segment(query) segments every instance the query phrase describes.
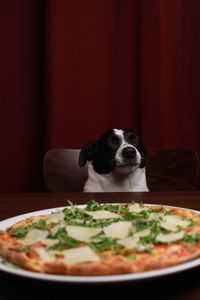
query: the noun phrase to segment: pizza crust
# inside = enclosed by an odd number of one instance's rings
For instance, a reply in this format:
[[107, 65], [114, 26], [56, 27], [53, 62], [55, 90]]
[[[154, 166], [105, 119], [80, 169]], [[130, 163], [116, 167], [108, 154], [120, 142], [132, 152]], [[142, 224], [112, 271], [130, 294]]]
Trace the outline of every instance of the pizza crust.
[[[53, 262], [44, 262], [33, 248], [46, 247], [40, 243], [31, 246], [29, 254], [25, 252], [16, 249], [24, 246], [14, 239], [9, 232], [18, 227], [30, 224], [37, 219], [43, 218], [47, 216], [38, 216], [36, 217], [32, 217], [14, 224], [12, 227], [5, 231], [0, 235], [0, 255], [5, 259], [21, 266], [25, 269], [36, 272], [52, 274], [89, 276], [121, 274], [136, 273], [160, 269], [172, 266], [191, 260], [200, 256], [200, 242], [196, 245], [190, 245], [189, 247], [183, 244], [179, 243], [168, 245], [155, 245], [150, 252], [139, 252], [134, 249], [127, 254], [116, 254], [116, 251], [109, 250], [97, 253], [100, 259], [98, 261], [83, 263], [63, 263], [61, 257], [57, 256]], [[192, 212], [179, 209], [172, 209], [178, 214], [183, 217], [192, 219], [199, 223], [200, 216]], [[200, 232], [200, 225], [195, 224], [193, 227], [195, 228], [195, 232]], [[166, 210], [170, 210], [168, 207]], [[192, 233], [192, 228], [190, 230]]]

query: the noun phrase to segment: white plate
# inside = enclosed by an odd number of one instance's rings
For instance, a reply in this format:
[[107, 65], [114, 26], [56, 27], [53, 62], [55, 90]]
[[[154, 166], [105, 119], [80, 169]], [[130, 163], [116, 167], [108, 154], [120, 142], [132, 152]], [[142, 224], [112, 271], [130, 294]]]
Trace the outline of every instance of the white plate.
[[[16, 275], [35, 279], [51, 281], [57, 282], [80, 283], [101, 283], [118, 282], [135, 281], [164, 276], [166, 275], [173, 274], [199, 266], [200, 266], [200, 258], [195, 259], [191, 261], [175, 266], [152, 271], [145, 272], [132, 274], [127, 274], [99, 276], [82, 276], [62, 275], [46, 274], [34, 272], [29, 271], [21, 269], [16, 269], [12, 267], [5, 265], [5, 261], [0, 257], [0, 270]], [[0, 222], [0, 230], [4, 230], [19, 221], [32, 216], [47, 214], [63, 209], [65, 207], [59, 207], [55, 208], [37, 211], [21, 215], [4, 220]], [[195, 210], [188, 210], [194, 212], [200, 214], [200, 212]], [[185, 209], [183, 208], [171, 206], [166, 207]], [[157, 204], [146, 204], [144, 205], [153, 206]], [[80, 204], [78, 207], [82, 208], [85, 206]]]

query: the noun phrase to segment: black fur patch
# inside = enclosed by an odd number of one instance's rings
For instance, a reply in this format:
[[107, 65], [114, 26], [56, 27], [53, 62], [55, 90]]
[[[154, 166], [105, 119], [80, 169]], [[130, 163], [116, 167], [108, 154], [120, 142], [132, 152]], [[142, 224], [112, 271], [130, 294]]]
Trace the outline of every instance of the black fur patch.
[[[105, 133], [96, 141], [86, 145], [81, 150], [79, 158], [79, 166], [81, 167], [85, 165], [87, 161], [91, 161], [93, 165], [95, 171], [100, 174], [107, 174], [111, 172], [115, 169], [116, 165], [115, 158], [115, 154], [117, 150], [120, 146], [122, 142], [122, 138], [118, 135], [115, 134], [114, 130], [110, 130]], [[139, 167], [142, 168], [146, 165], [147, 155], [147, 150], [141, 139], [138, 134], [131, 129], [122, 129], [124, 135], [124, 139], [130, 144], [134, 146], [140, 152], [141, 158], [141, 162]]]

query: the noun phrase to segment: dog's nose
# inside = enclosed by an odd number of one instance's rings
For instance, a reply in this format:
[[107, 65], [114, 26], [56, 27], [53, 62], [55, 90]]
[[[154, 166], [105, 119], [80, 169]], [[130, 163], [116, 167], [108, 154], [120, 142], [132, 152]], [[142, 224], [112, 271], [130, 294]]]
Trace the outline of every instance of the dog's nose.
[[134, 158], [136, 154], [136, 150], [132, 147], [127, 147], [122, 150], [122, 154], [124, 157], [125, 158], [129, 159]]

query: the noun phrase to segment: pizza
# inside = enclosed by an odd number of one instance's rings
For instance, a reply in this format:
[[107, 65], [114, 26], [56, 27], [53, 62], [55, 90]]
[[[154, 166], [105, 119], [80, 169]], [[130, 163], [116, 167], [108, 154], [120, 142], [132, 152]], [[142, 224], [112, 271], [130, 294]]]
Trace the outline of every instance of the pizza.
[[47, 215], [37, 215], [22, 220], [0, 232], [0, 256], [7, 261], [20, 267], [31, 271], [52, 274], [91, 276], [136, 273], [160, 269], [176, 265], [196, 258], [200, 256], [200, 216], [197, 212], [179, 208], [143, 204], [134, 202], [117, 204], [100, 203], [92, 199], [83, 206], [78, 206], [71, 202], [65, 208], [61, 208]]

